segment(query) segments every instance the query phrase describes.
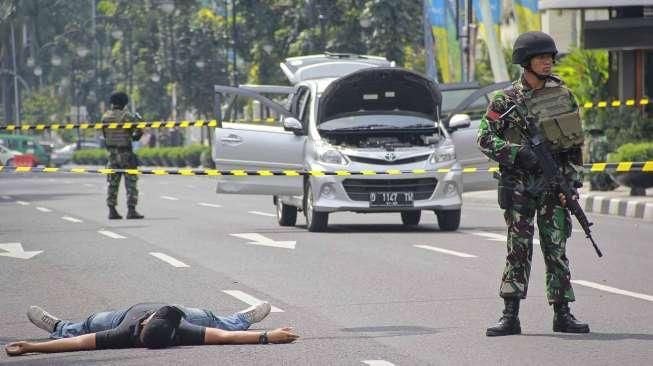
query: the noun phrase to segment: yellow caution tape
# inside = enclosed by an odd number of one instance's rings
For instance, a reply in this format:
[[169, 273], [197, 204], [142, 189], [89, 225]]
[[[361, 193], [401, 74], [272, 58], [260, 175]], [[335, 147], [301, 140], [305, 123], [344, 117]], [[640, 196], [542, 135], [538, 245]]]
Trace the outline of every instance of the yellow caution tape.
[[[198, 175], [217, 176], [260, 176], [264, 177], [281, 176], [297, 177], [302, 176], [309, 176], [320, 177], [329, 175], [334, 176], [373, 175], [415, 175], [433, 173], [445, 174], [452, 172], [459, 172], [465, 174], [470, 174], [484, 172], [496, 172], [500, 170], [498, 166], [494, 166], [486, 168], [471, 167], [457, 168], [441, 168], [432, 170], [424, 169], [401, 170], [393, 169], [383, 171], [363, 170], [359, 171], [341, 170], [330, 171], [318, 170], [303, 171], [299, 170], [283, 170], [279, 171], [265, 170], [246, 170], [242, 169], [228, 170], [194, 168], [183, 168], [179, 169], [167, 168], [142, 168], [136, 169], [88, 168], [75, 167], [69, 168], [39, 167], [18, 167], [0, 166], [0, 172], [7, 173], [11, 172], [20, 173], [52, 173], [107, 174], [121, 173], [135, 175], [145, 174], [158, 175], [173, 175], [194, 176]], [[640, 172], [653, 172], [653, 161], [644, 162], [624, 162], [612, 163], [602, 162], [583, 165], [585, 171], [591, 173], [613, 171], [618, 173], [635, 171]]]
[[589, 101], [582, 103], [582, 108], [586, 109], [597, 108], [605, 108], [609, 106], [614, 108], [618, 108], [624, 105], [628, 107], [645, 106], [649, 104], [649, 98], [643, 98], [638, 101], [634, 99], [628, 99], [624, 101], [619, 100], [605, 101], [601, 101], [593, 102]]

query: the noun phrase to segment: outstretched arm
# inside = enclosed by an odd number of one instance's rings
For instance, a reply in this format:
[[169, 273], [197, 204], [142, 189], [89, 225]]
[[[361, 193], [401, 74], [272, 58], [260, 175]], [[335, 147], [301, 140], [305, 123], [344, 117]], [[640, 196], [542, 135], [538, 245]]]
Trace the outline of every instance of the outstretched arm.
[[[263, 332], [253, 331], [227, 331], [215, 328], [206, 328], [205, 333], [204, 343], [208, 345], [231, 344], [255, 344], [259, 343], [259, 339]], [[266, 332], [269, 343], [289, 343], [295, 341], [299, 336], [293, 333], [291, 327], [287, 327], [281, 328]]]
[[31, 352], [48, 353], [67, 352], [96, 349], [95, 333], [91, 333], [75, 337], [65, 338], [43, 342], [30, 342], [24, 341], [8, 343], [5, 347], [6, 353], [10, 356], [15, 356]]

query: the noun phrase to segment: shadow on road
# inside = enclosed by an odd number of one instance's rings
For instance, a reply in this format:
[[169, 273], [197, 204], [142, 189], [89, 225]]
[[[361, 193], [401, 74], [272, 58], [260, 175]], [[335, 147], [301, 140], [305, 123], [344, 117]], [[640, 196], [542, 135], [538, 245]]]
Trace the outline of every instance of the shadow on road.
[[627, 340], [638, 340], [653, 341], [653, 334], [629, 333], [606, 333], [592, 332], [588, 334], [549, 334], [545, 333], [541, 334], [522, 334], [523, 336], [532, 337], [548, 337], [569, 340], [583, 340], [604, 341]]
[[92, 196], [100, 194], [98, 193], [58, 193], [50, 192], [52, 193], [36, 194], [11, 194], [12, 200], [19, 200], [31, 202], [58, 200], [67, 199], [65, 198], [69, 197]]
[[420, 335], [435, 334], [444, 328], [434, 328], [418, 326], [402, 326], [388, 326], [366, 327], [345, 328], [339, 329], [343, 332], [352, 333], [352, 336], [344, 336], [338, 335], [318, 337], [302, 337], [302, 341], [313, 340], [344, 339], [369, 339], [391, 337], [411, 336]]

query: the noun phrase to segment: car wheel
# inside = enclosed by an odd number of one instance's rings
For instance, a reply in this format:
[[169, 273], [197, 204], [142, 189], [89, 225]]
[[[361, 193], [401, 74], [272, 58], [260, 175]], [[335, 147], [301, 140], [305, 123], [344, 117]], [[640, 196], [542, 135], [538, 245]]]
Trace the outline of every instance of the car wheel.
[[419, 224], [421, 217], [421, 213], [420, 209], [415, 211], [405, 211], [401, 212], [401, 219], [403, 224], [406, 225], [411, 226], [415, 226]]
[[293, 206], [283, 204], [279, 198], [275, 198], [276, 206], [276, 213], [279, 225], [282, 226], [293, 226], [296, 224], [297, 216], [297, 208]]
[[314, 211], [313, 201], [314, 202], [313, 194], [310, 183], [306, 183], [304, 194], [304, 211], [306, 219], [307, 225], [307, 229], [311, 232], [322, 232], [326, 231], [328, 224], [328, 213], [324, 212], [318, 212]]
[[436, 215], [438, 220], [438, 224], [440, 228], [440, 230], [445, 231], [454, 231], [458, 229], [460, 224], [461, 212], [460, 208], [457, 210], [435, 210]]
[[13, 158], [11, 158], [7, 160], [5, 165], [11, 167], [15, 166], [14, 165], [14, 163]]

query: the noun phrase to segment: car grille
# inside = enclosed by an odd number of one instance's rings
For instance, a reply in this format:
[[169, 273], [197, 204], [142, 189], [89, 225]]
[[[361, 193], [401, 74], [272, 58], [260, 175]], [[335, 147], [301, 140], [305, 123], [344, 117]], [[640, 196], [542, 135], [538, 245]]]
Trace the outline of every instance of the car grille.
[[370, 158], [356, 156], [346, 155], [351, 161], [355, 162], [372, 164], [383, 165], [393, 165], [413, 163], [427, 160], [431, 154], [424, 155], [390, 161], [384, 159]]
[[343, 185], [349, 198], [355, 201], [368, 201], [370, 192], [414, 192], [414, 200], [422, 200], [427, 199], [433, 194], [437, 181], [435, 178], [418, 178], [416, 179], [344, 179]]

